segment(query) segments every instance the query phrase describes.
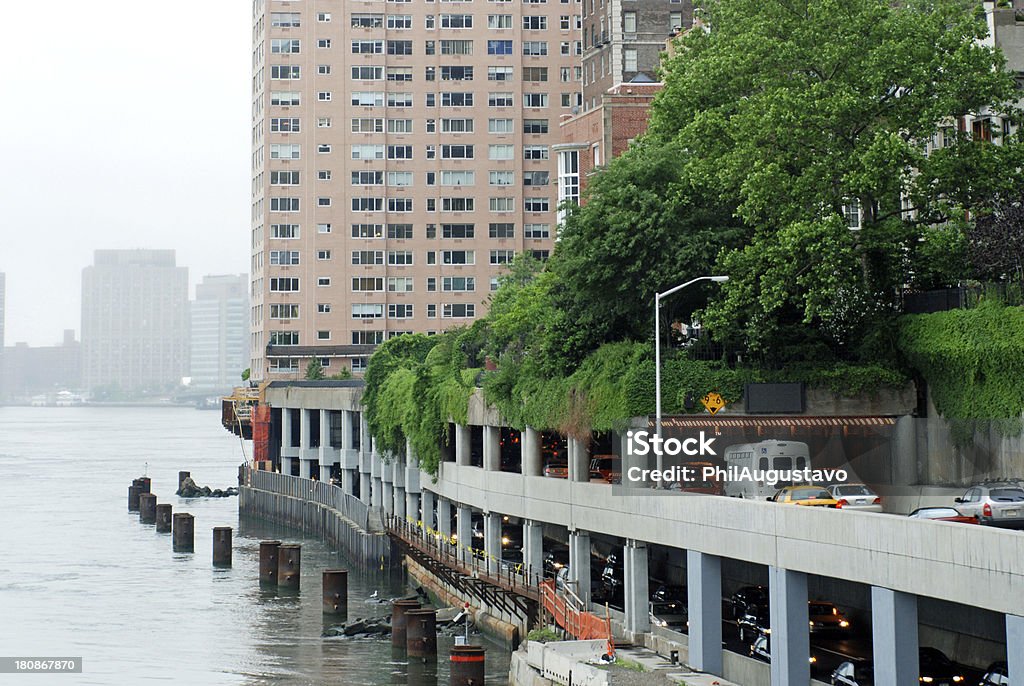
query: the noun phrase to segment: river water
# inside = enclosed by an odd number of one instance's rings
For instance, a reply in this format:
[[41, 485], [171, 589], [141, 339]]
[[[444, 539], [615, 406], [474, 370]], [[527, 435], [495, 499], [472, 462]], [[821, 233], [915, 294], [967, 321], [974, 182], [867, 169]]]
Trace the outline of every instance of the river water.
[[[219, 489], [237, 485], [237, 468], [244, 458], [240, 441], [220, 428], [219, 413], [180, 408], [0, 408], [0, 656], [82, 657], [83, 674], [0, 676], [0, 684], [130, 684], [155, 681], [183, 684], [402, 684], [430, 686], [449, 683], [447, 655], [454, 639], [439, 635], [437, 669], [413, 664], [391, 650], [390, 639], [326, 638], [320, 596], [322, 569], [349, 567], [349, 618], [390, 615], [390, 606], [371, 599], [374, 590], [384, 599], [410, 592], [400, 575], [361, 571], [320, 542], [292, 531], [238, 518], [237, 498], [184, 500], [174, 495], [178, 470], [189, 470], [197, 483]], [[127, 489], [132, 479], [145, 474], [152, 478], [152, 492], [176, 511], [195, 514], [195, 553], [172, 553], [170, 534], [160, 534], [127, 511]], [[302, 543], [302, 591], [294, 596], [260, 590], [258, 582], [258, 543], [266, 538]], [[212, 527], [234, 527], [234, 565], [228, 569], [212, 568]], [[487, 684], [507, 684], [509, 654], [487, 640]]]

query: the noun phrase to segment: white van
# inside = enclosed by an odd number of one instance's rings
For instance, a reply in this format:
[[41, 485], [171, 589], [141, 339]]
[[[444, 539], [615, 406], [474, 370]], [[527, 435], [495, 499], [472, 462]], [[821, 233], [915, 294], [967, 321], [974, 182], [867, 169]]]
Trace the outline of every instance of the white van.
[[[771, 439], [756, 443], [732, 445], [726, 448], [723, 457], [727, 468], [734, 468], [736, 472], [744, 468], [763, 471], [770, 470], [802, 470], [810, 468], [809, 448], [806, 443], [795, 441], [782, 441]], [[728, 496], [763, 500], [773, 495], [779, 489], [793, 484], [788, 481], [780, 481], [774, 484], [757, 481], [726, 479], [724, 492]]]

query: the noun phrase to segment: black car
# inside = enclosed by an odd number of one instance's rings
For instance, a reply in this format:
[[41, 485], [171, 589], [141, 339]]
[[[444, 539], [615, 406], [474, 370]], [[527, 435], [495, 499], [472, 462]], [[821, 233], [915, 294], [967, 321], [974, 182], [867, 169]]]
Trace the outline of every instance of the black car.
[[658, 584], [654, 591], [650, 594], [650, 601], [655, 602], [676, 602], [685, 605], [687, 602], [687, 590], [685, 586], [666, 584]]
[[984, 676], [979, 686], [1007, 686], [1010, 682], [1008, 674], [1008, 666], [1006, 661], [999, 661], [991, 664], [986, 671]]
[[870, 662], [866, 660], [859, 661], [846, 661], [837, 666], [831, 676], [831, 682], [832, 686], [874, 686], [874, 681], [873, 668]]
[[739, 631], [739, 637], [741, 642], [748, 643], [755, 641], [759, 636], [770, 634], [770, 625], [769, 608], [750, 605], [742, 616], [737, 619], [737, 624]]
[[747, 613], [749, 607], [756, 606], [765, 608], [769, 608], [769, 593], [767, 587], [758, 585], [759, 586], [746, 586], [739, 589], [732, 595], [731, 600], [734, 619], [738, 619]]
[[944, 653], [934, 647], [919, 647], [919, 660], [920, 682], [929, 684], [933, 686], [956, 686], [965, 682], [965, 678], [963, 673], [956, 664], [951, 661]]

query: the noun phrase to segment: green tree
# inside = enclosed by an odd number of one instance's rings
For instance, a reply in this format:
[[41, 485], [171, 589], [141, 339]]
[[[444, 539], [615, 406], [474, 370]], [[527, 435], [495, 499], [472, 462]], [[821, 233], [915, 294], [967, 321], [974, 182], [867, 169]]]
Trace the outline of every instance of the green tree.
[[313, 358], [307, 365], [305, 372], [305, 380], [321, 380], [325, 378], [324, 368], [322, 366], [320, 362], [317, 358]]
[[[720, 201], [735, 204], [738, 216], [758, 233], [749, 247], [723, 251], [719, 264], [732, 278], [704, 314], [714, 333], [738, 341], [754, 331], [777, 334], [790, 323], [802, 324], [808, 340], [849, 347], [878, 332], [876, 327], [855, 327], [855, 322], [870, 321], [873, 311], [891, 309], [898, 289], [918, 276], [927, 281], [949, 279], [935, 253], [921, 247], [926, 240], [948, 247], [957, 243], [929, 227], [943, 227], [1022, 183], [1022, 147], [1017, 137], [994, 135], [1002, 146], [956, 129], [954, 117], [990, 109], [1018, 119], [1014, 81], [1000, 54], [980, 41], [988, 31], [975, 3], [964, 0], [796, 0], [708, 0], [703, 9], [710, 31], [693, 31], [679, 42], [679, 51], [664, 64], [665, 90], [655, 99], [649, 135], [662, 146], [673, 142], [688, 154], [679, 156], [683, 176]], [[843, 217], [859, 219], [860, 233], [842, 240], [826, 229]], [[821, 250], [840, 249], [840, 253], [809, 253], [793, 238], [809, 231]], [[806, 261], [786, 270], [778, 267], [788, 258], [829, 264], [835, 276]], [[754, 336], [750, 347], [764, 350], [772, 343], [763, 335]], [[806, 324], [825, 323], [833, 330], [811, 331]], [[847, 303], [824, 306], [834, 297], [847, 297]]]
[[[733, 217], [734, 207], [721, 202], [687, 176], [683, 161], [689, 153], [672, 140], [660, 143], [653, 141], [637, 143], [591, 180], [583, 207], [570, 208], [555, 255], [549, 267], [556, 277], [549, 290], [553, 306], [565, 312], [565, 319], [573, 325], [564, 334], [566, 354], [579, 358], [607, 342], [650, 336], [654, 294], [697, 276], [710, 274], [717, 255], [724, 248], [740, 245], [748, 233]], [[694, 287], [668, 302], [664, 311], [668, 319], [685, 319], [706, 300], [706, 291]]]

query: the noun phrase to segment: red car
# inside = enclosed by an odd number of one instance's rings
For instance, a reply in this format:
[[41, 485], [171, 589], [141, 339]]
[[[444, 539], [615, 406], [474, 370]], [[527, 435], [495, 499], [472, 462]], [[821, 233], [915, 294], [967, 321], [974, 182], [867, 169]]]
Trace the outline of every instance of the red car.
[[919, 508], [910, 513], [909, 517], [914, 518], [975, 524], [979, 524], [978, 518], [971, 516], [965, 516], [953, 507], [944, 507], [929, 507]]

